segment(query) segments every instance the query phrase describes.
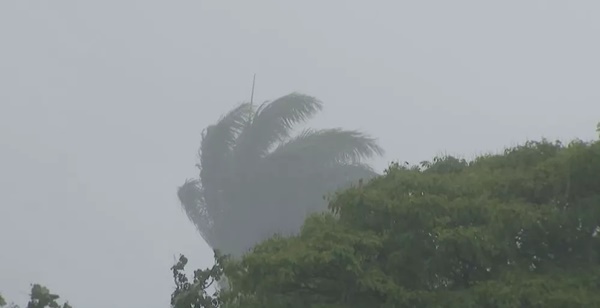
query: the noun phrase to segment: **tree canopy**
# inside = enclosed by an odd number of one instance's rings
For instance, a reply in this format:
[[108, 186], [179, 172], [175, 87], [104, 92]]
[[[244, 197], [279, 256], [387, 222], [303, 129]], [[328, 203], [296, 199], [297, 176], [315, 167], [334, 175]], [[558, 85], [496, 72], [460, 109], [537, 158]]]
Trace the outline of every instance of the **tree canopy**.
[[575, 141], [567, 145], [543, 140], [508, 149], [503, 154], [482, 156], [471, 161], [450, 157], [441, 157], [413, 166], [394, 164], [380, 177], [337, 194], [329, 203], [330, 213], [312, 215], [304, 224], [298, 236], [274, 237], [261, 243], [238, 261], [221, 262], [230, 284], [228, 301], [222, 307], [534, 307], [600, 307], [600, 142]]
[[[600, 141], [588, 142], [576, 140], [566, 145], [542, 140], [507, 149], [502, 154], [481, 156], [471, 161], [449, 156], [441, 157], [415, 165], [393, 164], [380, 176], [338, 192], [329, 201], [329, 212], [312, 214], [305, 220], [299, 233], [291, 236], [274, 236], [260, 243], [238, 259], [215, 251], [215, 266], [194, 272], [191, 280], [184, 273], [187, 260], [183, 255], [171, 269], [175, 285], [170, 304], [175, 308], [281, 308], [445, 307], [450, 308], [467, 307], [507, 308], [600, 307]], [[33, 284], [27, 308], [70, 308], [68, 303], [58, 304], [59, 296], [40, 285]], [[228, 288], [210, 290], [225, 274], [228, 278]], [[0, 308], [8, 305], [0, 295]]]
[[377, 174], [363, 161], [384, 152], [375, 140], [362, 132], [335, 128], [331, 129], [305, 129], [294, 135], [295, 127], [312, 117], [323, 108], [322, 102], [313, 97], [297, 93], [293, 93], [256, 107], [250, 103], [244, 103], [231, 110], [214, 124], [209, 126], [203, 131], [199, 154], [199, 179], [188, 180], [177, 190], [183, 208], [209, 245], [226, 253], [239, 256], [254, 245], [275, 233], [292, 234], [297, 232], [308, 214], [327, 209], [321, 196], [362, 178], [369, 179]]

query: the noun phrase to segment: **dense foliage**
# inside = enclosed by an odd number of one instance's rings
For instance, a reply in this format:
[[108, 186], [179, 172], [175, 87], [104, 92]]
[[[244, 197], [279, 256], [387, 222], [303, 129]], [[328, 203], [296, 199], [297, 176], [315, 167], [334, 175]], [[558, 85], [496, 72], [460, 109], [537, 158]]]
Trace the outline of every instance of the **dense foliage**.
[[461, 307], [600, 307], [600, 142], [589, 143], [576, 141], [566, 145], [542, 141], [507, 149], [502, 155], [485, 155], [470, 162], [452, 157], [444, 157], [416, 166], [393, 165], [380, 177], [337, 194], [330, 203], [331, 213], [314, 215], [308, 218], [297, 236], [272, 238], [258, 245], [238, 262], [221, 263], [230, 282], [229, 294], [223, 307]]
[[199, 154], [200, 162], [197, 166], [200, 170], [198, 179], [189, 180], [177, 190], [183, 208], [209, 245], [226, 253], [239, 256], [260, 241], [268, 238], [275, 233], [292, 234], [298, 232], [304, 220], [309, 213], [326, 210], [326, 203], [322, 198], [323, 194], [333, 191], [361, 178], [369, 178], [376, 175], [363, 160], [383, 152], [374, 139], [360, 132], [337, 129], [305, 130], [294, 136], [292, 132], [296, 125], [306, 121], [322, 109], [322, 103], [314, 97], [293, 93], [269, 102], [265, 102], [256, 109], [251, 103], [241, 104], [222, 117], [216, 124], [208, 126], [203, 132]]

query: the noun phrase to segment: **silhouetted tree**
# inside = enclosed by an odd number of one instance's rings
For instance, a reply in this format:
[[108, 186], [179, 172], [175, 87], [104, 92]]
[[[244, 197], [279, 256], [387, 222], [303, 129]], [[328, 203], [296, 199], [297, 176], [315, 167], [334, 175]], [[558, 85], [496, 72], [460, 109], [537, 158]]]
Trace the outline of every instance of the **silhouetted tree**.
[[256, 109], [251, 103], [243, 103], [222, 117], [216, 124], [208, 126], [203, 132], [199, 153], [200, 163], [196, 165], [200, 170], [198, 179], [188, 180], [178, 190], [178, 195], [185, 211], [209, 245], [226, 253], [238, 256], [258, 242], [276, 233], [287, 234], [297, 232], [307, 214], [325, 209], [324, 195], [361, 178], [369, 178], [376, 175], [363, 160], [383, 153], [374, 139], [360, 132], [339, 129], [305, 130], [294, 136], [292, 132], [294, 126], [310, 118], [322, 109], [322, 103], [314, 97], [293, 93], [269, 102], [265, 102]]
[[[50, 292], [48, 288], [38, 284], [33, 284], [31, 288], [30, 299], [27, 304], [26, 308], [73, 308], [68, 302], [63, 303], [63, 305], [61, 305], [56, 301], [61, 297], [57, 295]], [[19, 308], [19, 306], [13, 303], [7, 305], [4, 299], [0, 295], [0, 307], [13, 308]]]

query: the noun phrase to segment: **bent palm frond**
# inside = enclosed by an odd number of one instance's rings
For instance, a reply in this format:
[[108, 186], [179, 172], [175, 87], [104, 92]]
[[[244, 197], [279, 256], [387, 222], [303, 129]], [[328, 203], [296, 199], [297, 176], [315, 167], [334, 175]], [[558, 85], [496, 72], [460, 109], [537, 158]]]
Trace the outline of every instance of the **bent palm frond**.
[[322, 102], [314, 97], [297, 93], [293, 93], [277, 99], [271, 102], [266, 102], [259, 106], [252, 119], [251, 123], [244, 130], [239, 137], [236, 147], [240, 147], [235, 151], [241, 155], [252, 155], [261, 157], [267, 154], [272, 145], [288, 137], [294, 125], [305, 121], [322, 109]]
[[188, 218], [196, 227], [206, 242], [210, 245], [214, 244], [213, 223], [210, 211], [204, 204], [202, 196], [202, 190], [199, 181], [195, 179], [188, 179], [182, 186], [178, 187], [177, 194], [183, 210]]
[[[200, 179], [204, 188], [210, 191], [218, 190], [223, 184], [223, 178], [226, 173], [227, 166], [230, 165], [231, 152], [235, 144], [237, 138], [252, 116], [252, 106], [248, 103], [243, 103], [233, 109], [224, 116], [215, 124], [208, 127], [204, 132], [202, 137], [201, 144], [198, 154], [200, 158]], [[210, 199], [212, 196], [205, 196]]]
[[236, 139], [250, 120], [252, 113], [252, 106], [248, 103], [243, 103], [238, 106], [219, 119], [219, 120], [216, 124], [208, 126], [203, 133], [201, 144], [198, 155], [200, 156], [202, 165], [206, 165], [211, 162], [202, 162], [203, 159], [208, 159], [222, 157], [234, 147]]
[[289, 163], [300, 162], [307, 165], [329, 165], [341, 163], [348, 164], [359, 164], [362, 160], [382, 155], [385, 151], [378, 145], [376, 140], [363, 133], [356, 131], [337, 129], [328, 129], [316, 130], [306, 129], [297, 136], [280, 145], [271, 152], [267, 157], [268, 159], [279, 163], [283, 161]]

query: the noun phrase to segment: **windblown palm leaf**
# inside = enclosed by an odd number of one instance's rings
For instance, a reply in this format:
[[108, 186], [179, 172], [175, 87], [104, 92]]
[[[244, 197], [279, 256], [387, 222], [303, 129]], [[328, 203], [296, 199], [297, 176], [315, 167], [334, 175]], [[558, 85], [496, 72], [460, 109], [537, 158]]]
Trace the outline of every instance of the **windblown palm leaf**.
[[250, 119], [252, 115], [252, 105], [248, 103], [242, 103], [224, 116], [220, 118], [217, 124], [209, 126], [205, 131], [202, 142], [207, 143], [205, 147], [215, 147], [215, 150], [231, 150], [235, 144], [236, 139]]
[[294, 125], [305, 121], [322, 109], [322, 103], [313, 97], [297, 93], [293, 93], [270, 102], [263, 103], [254, 114], [248, 125], [241, 134], [237, 143], [236, 153], [240, 155], [250, 155], [250, 152], [258, 157], [266, 155], [269, 150], [275, 143], [283, 140], [288, 137]]
[[[208, 173], [220, 170], [230, 157], [232, 150], [236, 143], [236, 139], [250, 120], [252, 115], [252, 105], [248, 103], [242, 103], [223, 117], [214, 125], [207, 127], [203, 132], [199, 153], [202, 169], [206, 169]], [[208, 176], [201, 176], [201, 180], [205, 180], [210, 179], [213, 174], [208, 174]]]
[[239, 105], [204, 131], [199, 151], [200, 161], [200, 176], [198, 180], [187, 181], [178, 191], [179, 198], [188, 217], [196, 226], [205, 240], [214, 248], [238, 256], [258, 241], [263, 240], [273, 232], [297, 232], [307, 213], [327, 209], [322, 196], [361, 178], [371, 178], [377, 174], [362, 161], [384, 153], [375, 140], [362, 132], [337, 129], [305, 130], [296, 136], [290, 136], [294, 126], [307, 120], [322, 109], [322, 103], [313, 97], [297, 93], [293, 93], [261, 105], [255, 112], [249, 102]]
[[202, 192], [199, 181], [195, 179], [190, 180], [186, 180], [184, 184], [178, 188], [178, 196], [182, 205], [182, 207], [188, 218], [195, 226], [205, 240], [210, 244], [214, 244], [213, 223], [211, 217], [216, 215], [212, 212], [212, 216], [209, 209], [203, 199]]
[[354, 164], [377, 155], [381, 155], [384, 151], [377, 143], [375, 139], [357, 131], [348, 131], [337, 128], [338, 129], [327, 129], [319, 130], [307, 129], [303, 131], [297, 136], [284, 143], [280, 144], [274, 151], [267, 156], [268, 159], [275, 160], [283, 159], [300, 161], [304, 163], [315, 163], [319, 164], [324, 163], [332, 164], [337, 163], [349, 163]]

